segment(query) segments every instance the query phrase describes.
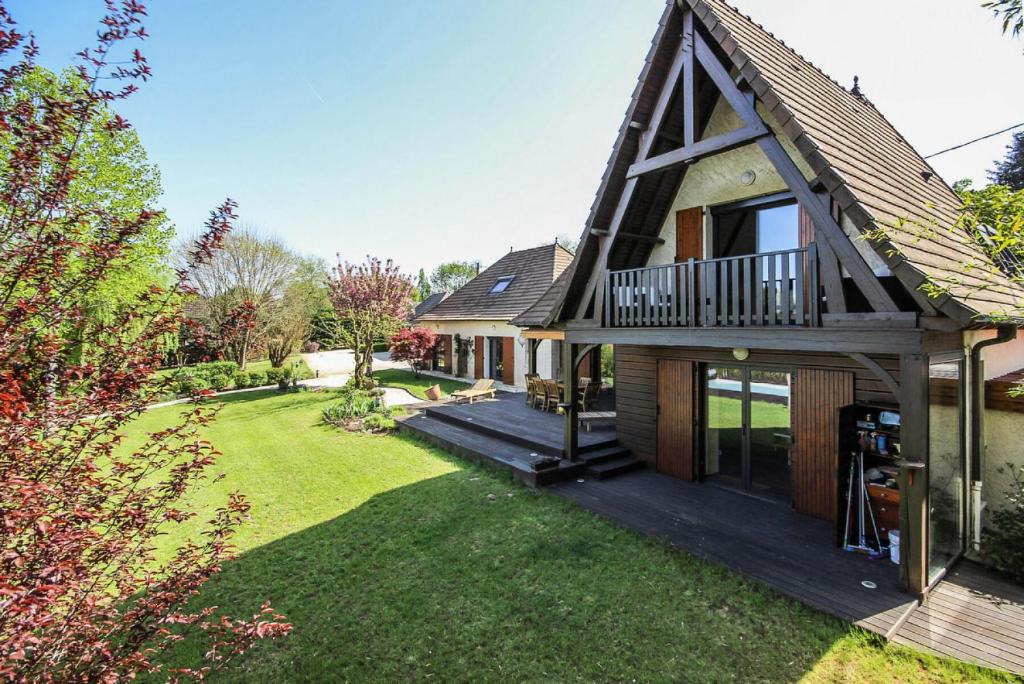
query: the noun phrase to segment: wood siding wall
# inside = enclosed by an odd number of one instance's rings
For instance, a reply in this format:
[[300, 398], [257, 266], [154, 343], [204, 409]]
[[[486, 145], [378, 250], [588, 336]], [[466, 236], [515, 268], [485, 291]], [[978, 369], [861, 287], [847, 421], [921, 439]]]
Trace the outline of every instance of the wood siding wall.
[[[618, 436], [621, 443], [631, 449], [636, 456], [655, 466], [657, 450], [657, 360], [662, 358], [737, 365], [729, 349], [680, 348], [615, 345], [615, 384]], [[869, 370], [845, 355], [823, 353], [758, 351], [754, 349], [745, 364], [762, 367], [807, 368], [848, 371], [853, 374], [854, 394], [856, 402], [896, 405], [897, 401], [887, 387]], [[873, 359], [899, 381], [899, 356], [881, 356], [871, 355]]]
[[657, 471], [688, 481], [694, 480], [696, 475], [694, 452], [695, 391], [693, 386], [694, 362], [660, 358], [657, 362], [657, 406], [661, 408], [657, 412]]
[[515, 338], [511, 337], [502, 337], [502, 377], [501, 381], [505, 384], [510, 385], [515, 385]]
[[837, 504], [838, 432], [838, 409], [854, 402], [854, 374], [848, 371], [808, 368], [798, 368], [793, 377], [792, 400], [792, 421], [794, 445], [792, 453], [792, 497], [795, 511], [832, 522], [836, 519]]
[[480, 379], [485, 377], [484, 368], [486, 341], [485, 336], [474, 336], [474, 378]]

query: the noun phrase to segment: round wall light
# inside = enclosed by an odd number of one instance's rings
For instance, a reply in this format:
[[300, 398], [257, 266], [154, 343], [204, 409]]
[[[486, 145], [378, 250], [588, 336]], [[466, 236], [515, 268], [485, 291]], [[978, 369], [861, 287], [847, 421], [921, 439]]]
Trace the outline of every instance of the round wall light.
[[734, 358], [739, 361], [745, 361], [749, 356], [749, 349], [745, 348], [734, 348], [732, 351]]
[[755, 182], [756, 178], [756, 173], [752, 170], [746, 170], [740, 175], [740, 180], [743, 185], [750, 186]]

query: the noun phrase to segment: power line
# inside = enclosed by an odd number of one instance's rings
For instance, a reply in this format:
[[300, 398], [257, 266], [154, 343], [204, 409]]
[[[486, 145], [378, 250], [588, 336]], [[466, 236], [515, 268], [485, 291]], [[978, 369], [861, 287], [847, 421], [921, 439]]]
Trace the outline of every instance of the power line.
[[923, 157], [923, 159], [927, 159], [955, 150], [962, 148], [975, 143], [1012, 130], [1019, 127], [1024, 126], [1024, 121], [1006, 128], [954, 146]]

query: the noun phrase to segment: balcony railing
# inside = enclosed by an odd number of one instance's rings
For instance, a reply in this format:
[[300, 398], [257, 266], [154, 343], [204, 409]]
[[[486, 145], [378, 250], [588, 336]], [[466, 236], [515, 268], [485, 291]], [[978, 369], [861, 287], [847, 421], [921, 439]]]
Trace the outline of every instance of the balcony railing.
[[813, 326], [820, 325], [818, 269], [815, 246], [812, 242], [807, 248], [698, 261], [694, 260], [661, 266], [608, 272], [605, 284], [604, 321], [610, 327]]

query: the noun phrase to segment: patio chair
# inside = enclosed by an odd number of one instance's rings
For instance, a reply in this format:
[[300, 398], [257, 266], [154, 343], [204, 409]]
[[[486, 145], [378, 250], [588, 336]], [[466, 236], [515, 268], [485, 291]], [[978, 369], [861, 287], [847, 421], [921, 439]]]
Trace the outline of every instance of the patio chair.
[[533, 378], [533, 394], [530, 405], [533, 408], [537, 408], [544, 409], [546, 406], [546, 393], [545, 380], [538, 375]]
[[590, 411], [592, 406], [595, 404], [599, 396], [602, 385], [600, 381], [593, 381], [587, 383], [585, 387], [581, 388], [578, 393], [578, 399], [579, 409], [584, 412]]
[[543, 410], [556, 410], [561, 400], [561, 393], [557, 381], [550, 379], [543, 380], [545, 392], [545, 398], [543, 406]]
[[526, 394], [526, 403], [531, 406], [534, 405], [537, 394], [537, 381], [540, 377], [535, 374], [527, 374], [525, 377], [527, 393]]
[[488, 396], [492, 399], [496, 391], [494, 387], [494, 379], [481, 379], [476, 381], [469, 389], [457, 391], [452, 393], [452, 397], [458, 402], [465, 400], [472, 404], [475, 399]]

